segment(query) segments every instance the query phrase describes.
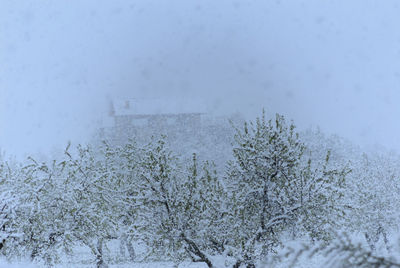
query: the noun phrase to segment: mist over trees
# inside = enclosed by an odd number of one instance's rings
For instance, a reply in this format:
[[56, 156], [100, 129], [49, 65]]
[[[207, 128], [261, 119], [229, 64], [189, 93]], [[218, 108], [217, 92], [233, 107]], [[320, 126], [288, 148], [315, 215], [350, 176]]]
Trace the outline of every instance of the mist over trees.
[[[268, 116], [264, 113], [253, 121], [231, 120], [230, 130], [223, 125], [204, 125], [201, 133], [187, 133], [185, 137], [172, 138], [159, 133], [145, 140], [103, 140], [94, 140], [92, 144], [66, 147], [63, 154], [56, 159], [43, 162], [30, 158], [23, 162], [2, 159], [0, 165], [1, 190], [0, 209], [0, 254], [10, 260], [28, 258], [35, 262], [52, 266], [75, 254], [77, 247], [86, 247], [92, 254], [91, 261], [98, 267], [105, 267], [109, 264], [148, 261], [171, 261], [177, 264], [187, 261], [204, 263], [207, 267], [278, 267], [290, 260], [294, 267], [302, 256], [324, 255], [327, 267], [398, 267], [394, 256], [396, 246], [389, 238], [398, 231], [400, 199], [399, 167], [400, 155], [384, 151], [363, 152], [360, 148], [337, 136], [328, 137], [314, 129], [299, 133], [294, 124], [280, 115]], [[113, 241], [119, 241], [118, 259], [112, 258], [115, 253], [106, 246]], [[223, 165], [220, 152], [221, 148], [224, 153], [230, 149]], [[350, 236], [358, 235], [362, 242], [353, 241]], [[302, 247], [292, 247], [294, 241], [302, 242]]]

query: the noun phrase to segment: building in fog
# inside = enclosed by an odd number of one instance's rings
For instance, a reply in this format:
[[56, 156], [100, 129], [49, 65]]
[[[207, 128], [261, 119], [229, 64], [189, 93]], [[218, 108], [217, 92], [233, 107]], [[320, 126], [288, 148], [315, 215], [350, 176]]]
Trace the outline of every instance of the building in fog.
[[126, 99], [122, 100], [114, 100], [109, 102], [109, 106], [108, 117], [104, 120], [103, 131], [103, 135], [112, 136], [114, 139], [123, 140], [133, 137], [137, 138], [146, 135], [161, 134], [176, 135], [176, 133], [185, 134], [194, 133], [200, 129], [202, 121], [202, 117], [206, 114], [206, 106], [201, 101], [184, 99]]
[[158, 137], [161, 133], [166, 135], [169, 148], [173, 148], [173, 152], [190, 160], [194, 152], [198, 154], [200, 160], [212, 159], [215, 164], [222, 168], [226, 164], [227, 156], [231, 156], [232, 150], [231, 143], [233, 142], [234, 130], [230, 122], [237, 126], [241, 125], [243, 121], [240, 115], [236, 114], [229, 116], [216, 116], [209, 112], [211, 107], [205, 105], [204, 101], [198, 100], [176, 99], [125, 99], [111, 101], [110, 100], [107, 115], [103, 120], [100, 132], [100, 140], [106, 139], [109, 142], [115, 144], [123, 144], [132, 138], [137, 142], [141, 144], [149, 142], [152, 136]]

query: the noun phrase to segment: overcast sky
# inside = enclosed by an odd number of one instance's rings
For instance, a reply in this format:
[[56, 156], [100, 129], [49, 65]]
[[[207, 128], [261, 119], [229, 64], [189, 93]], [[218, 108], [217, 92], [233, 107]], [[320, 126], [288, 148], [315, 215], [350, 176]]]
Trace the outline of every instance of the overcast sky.
[[270, 113], [281, 112], [292, 118], [302, 128], [317, 124], [326, 132], [339, 134], [361, 144], [381, 144], [400, 151], [400, 30], [400, 11], [397, 0], [335, 0], [239, 1], [223, 0], [181, 1], [167, 0], [78, 0], [0, 0], [0, 148], [8, 153], [21, 155], [32, 152], [45, 151], [54, 146], [64, 146], [67, 140], [84, 142], [106, 108], [106, 96], [125, 98], [183, 97], [206, 99], [216, 113], [241, 112], [247, 115], [259, 114], [263, 106]]

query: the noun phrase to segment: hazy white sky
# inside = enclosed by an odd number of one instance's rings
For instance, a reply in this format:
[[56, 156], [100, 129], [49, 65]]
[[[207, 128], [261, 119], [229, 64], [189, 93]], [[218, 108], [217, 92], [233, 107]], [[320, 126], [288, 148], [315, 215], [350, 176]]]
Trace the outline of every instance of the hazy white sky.
[[106, 95], [114, 97], [169, 97], [181, 96], [206, 99], [215, 107], [215, 112], [238, 111], [248, 115], [258, 114], [263, 106], [270, 112], [281, 112], [294, 119], [300, 126], [319, 125], [323, 130], [341, 135], [363, 144], [379, 143], [399, 150], [400, 82], [400, 8], [397, 0], [374, 1], [370, 0], [302, 0], [273, 1], [269, 0], [204, 0], [200, 1], [174, 0], [84, 0], [80, 1], [62, 0], [0, 0], [0, 148], [11, 154], [21, 154], [47, 150], [53, 146], [63, 146], [67, 140], [84, 141], [106, 106]]

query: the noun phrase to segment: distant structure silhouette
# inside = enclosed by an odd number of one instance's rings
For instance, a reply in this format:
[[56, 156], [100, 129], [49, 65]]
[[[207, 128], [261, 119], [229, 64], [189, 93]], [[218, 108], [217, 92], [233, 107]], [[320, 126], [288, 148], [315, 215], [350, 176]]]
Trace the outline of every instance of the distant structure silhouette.
[[201, 101], [184, 99], [120, 99], [118, 100], [109, 100], [108, 116], [104, 122], [102, 129], [102, 135], [108, 137], [112, 136], [114, 140], [122, 142], [132, 137], [139, 139], [144, 136], [161, 133], [174, 136], [178, 133], [193, 134], [201, 128], [202, 118], [206, 113], [206, 106]]

